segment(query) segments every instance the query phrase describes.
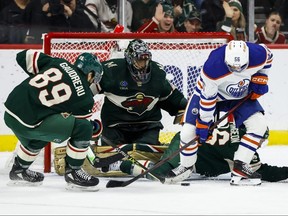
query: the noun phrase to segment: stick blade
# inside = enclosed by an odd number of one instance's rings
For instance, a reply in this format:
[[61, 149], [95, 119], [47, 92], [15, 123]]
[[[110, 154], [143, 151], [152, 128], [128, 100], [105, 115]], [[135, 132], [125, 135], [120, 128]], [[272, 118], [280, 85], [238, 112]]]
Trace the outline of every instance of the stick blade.
[[110, 179], [106, 185], [106, 188], [123, 187], [125, 186], [124, 182], [125, 183], [124, 181], [111, 180]]

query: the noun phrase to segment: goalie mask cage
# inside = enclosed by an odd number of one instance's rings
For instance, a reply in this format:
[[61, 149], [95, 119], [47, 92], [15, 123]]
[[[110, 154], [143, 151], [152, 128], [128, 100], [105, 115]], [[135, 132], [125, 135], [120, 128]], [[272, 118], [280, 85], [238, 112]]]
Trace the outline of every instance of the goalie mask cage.
[[[167, 34], [155, 33], [49, 33], [44, 36], [44, 53], [48, 54], [55, 57], [65, 58], [73, 64], [79, 54], [83, 52], [89, 52], [97, 55], [101, 62], [111, 59], [124, 57], [124, 51], [128, 44], [133, 39], [140, 38], [147, 43], [152, 54], [152, 60], [158, 62], [164, 66], [164, 69], [167, 74], [167, 79], [188, 98], [193, 92], [196, 82], [197, 77], [205, 61], [212, 50], [234, 39], [230, 34], [222, 32], [212, 32], [210, 33], [171, 33]], [[162, 123], [164, 128], [160, 133], [160, 143], [169, 143], [174, 134], [181, 129], [179, 125], [173, 125], [173, 121], [174, 117], [169, 116], [165, 111], [162, 111], [163, 116]], [[44, 172], [51, 172], [51, 143], [45, 147], [44, 154]], [[103, 99], [103, 95], [95, 95], [95, 103], [99, 105], [98, 110], [95, 114], [99, 119], [99, 113]]]

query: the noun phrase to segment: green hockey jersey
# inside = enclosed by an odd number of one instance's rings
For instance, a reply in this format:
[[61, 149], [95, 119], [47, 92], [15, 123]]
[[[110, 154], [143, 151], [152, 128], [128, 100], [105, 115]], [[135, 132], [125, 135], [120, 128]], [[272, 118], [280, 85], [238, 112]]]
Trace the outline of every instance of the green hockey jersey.
[[121, 59], [113, 59], [108, 61], [102, 62], [104, 71], [104, 73], [96, 93], [102, 93], [105, 95], [105, 99], [101, 113], [101, 119], [104, 126], [112, 126], [130, 124], [157, 123], [162, 119], [161, 109], [166, 110], [171, 115], [175, 115], [180, 110], [185, 108], [187, 101], [184, 97], [166, 78], [166, 74], [161, 65], [153, 61], [150, 62], [151, 78], [149, 82], [144, 84], [135, 82], [131, 76], [125, 58]]
[[30, 50], [25, 50], [17, 54], [17, 62], [29, 76], [22, 83], [15, 87], [8, 97], [5, 103], [6, 111], [20, 122], [27, 127], [33, 128], [40, 124], [43, 119], [53, 114], [60, 113], [67, 113], [79, 118], [86, 118], [92, 115], [92, 109], [94, 102], [93, 95], [89, 87], [89, 85], [84, 74], [67, 61], [59, 58], [53, 58], [42, 53]]

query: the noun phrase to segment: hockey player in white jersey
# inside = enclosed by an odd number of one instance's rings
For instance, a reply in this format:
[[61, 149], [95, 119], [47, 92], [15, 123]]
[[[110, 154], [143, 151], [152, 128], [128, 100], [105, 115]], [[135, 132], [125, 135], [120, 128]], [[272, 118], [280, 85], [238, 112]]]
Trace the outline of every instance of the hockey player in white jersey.
[[267, 124], [264, 117], [264, 111], [257, 98], [268, 92], [268, 72], [272, 65], [273, 55], [269, 49], [263, 44], [255, 44], [247, 42], [234, 40], [212, 51], [205, 63], [198, 79], [196, 88], [187, 105], [184, 116], [183, 125], [180, 135], [180, 147], [190, 142], [198, 135], [199, 139], [181, 152], [180, 157], [180, 165], [169, 173], [171, 183], [181, 181], [188, 178], [192, 172], [191, 168], [195, 163], [197, 159], [197, 155], [198, 145], [203, 143], [210, 138], [209, 128], [213, 123], [216, 113], [227, 111], [237, 104], [240, 100], [252, 92], [251, 98], [234, 111], [235, 122], [237, 127], [244, 124], [247, 129], [246, 133], [241, 139], [239, 147], [234, 156], [234, 165], [231, 176], [230, 185], [261, 185], [261, 175], [251, 170], [249, 164], [255, 152], [261, 145], [263, 137], [267, 128]]

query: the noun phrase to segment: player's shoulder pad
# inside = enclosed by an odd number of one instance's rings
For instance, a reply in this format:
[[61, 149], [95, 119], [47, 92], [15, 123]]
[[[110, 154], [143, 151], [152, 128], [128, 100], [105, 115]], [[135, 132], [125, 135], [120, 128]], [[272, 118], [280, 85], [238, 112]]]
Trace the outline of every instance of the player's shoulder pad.
[[126, 64], [126, 60], [121, 58], [116, 58], [118, 59], [112, 59], [101, 62], [102, 65], [105, 70], [105, 68], [110, 69], [116, 68], [118, 67]]
[[230, 74], [231, 73], [228, 69], [225, 63], [225, 51], [226, 45], [224, 45], [212, 51], [211, 52], [208, 58], [204, 64], [203, 68], [203, 72], [208, 78], [213, 79], [218, 79]]
[[271, 50], [264, 44], [259, 44], [259, 45], [264, 47], [266, 49], [267, 53], [267, 62], [274, 60], [273, 59], [273, 54]]
[[153, 74], [157, 74], [157, 76], [161, 76], [166, 77], [166, 73], [164, 69], [164, 66], [161, 64], [157, 62], [151, 60], [150, 65], [150, 69], [152, 73]]
[[22, 51], [18, 53], [17, 52], [16, 60], [17, 62], [29, 76], [37, 74], [42, 66], [48, 63], [49, 63], [52, 58], [51, 56], [47, 55], [42, 52], [40, 52], [37, 50], [30, 49], [26, 49]]
[[273, 59], [273, 55], [266, 45], [252, 43], [250, 42], [246, 42], [248, 47], [249, 47], [249, 64], [248, 68], [261, 66], [262, 65], [264, 66], [269, 59]]

